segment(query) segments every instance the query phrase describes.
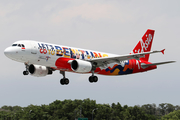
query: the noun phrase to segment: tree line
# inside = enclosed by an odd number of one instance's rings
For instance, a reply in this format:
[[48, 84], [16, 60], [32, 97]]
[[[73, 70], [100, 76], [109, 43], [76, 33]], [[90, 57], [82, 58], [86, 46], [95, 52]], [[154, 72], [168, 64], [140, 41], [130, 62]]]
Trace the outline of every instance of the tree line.
[[57, 100], [53, 102], [48, 105], [30, 105], [26, 107], [14, 106], [2, 106], [0, 109], [0, 120], [74, 120], [78, 118], [88, 118], [88, 120], [141, 120], [159, 120], [176, 119], [180, 119], [180, 106], [178, 105], [174, 106], [171, 104], [167, 103], [163, 103], [156, 106], [156, 104], [146, 104], [141, 106], [137, 105], [133, 107], [131, 106], [126, 105], [122, 106], [119, 102], [117, 104], [113, 103], [111, 105], [107, 104], [97, 104], [95, 100], [85, 99], [83, 100], [65, 100], [63, 101]]

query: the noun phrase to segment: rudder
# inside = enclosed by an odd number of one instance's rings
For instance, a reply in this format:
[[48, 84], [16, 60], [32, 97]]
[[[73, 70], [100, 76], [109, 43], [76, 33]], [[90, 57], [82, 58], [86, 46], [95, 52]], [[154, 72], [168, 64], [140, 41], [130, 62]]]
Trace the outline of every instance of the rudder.
[[[148, 29], [144, 35], [143, 34], [142, 40], [140, 40], [133, 50], [132, 53], [138, 53], [147, 52], [151, 51], [151, 48], [154, 35], [155, 30]], [[140, 58], [140, 60], [147, 61], [149, 60], [149, 54], [148, 54], [146, 55], [144, 56], [146, 57]]]

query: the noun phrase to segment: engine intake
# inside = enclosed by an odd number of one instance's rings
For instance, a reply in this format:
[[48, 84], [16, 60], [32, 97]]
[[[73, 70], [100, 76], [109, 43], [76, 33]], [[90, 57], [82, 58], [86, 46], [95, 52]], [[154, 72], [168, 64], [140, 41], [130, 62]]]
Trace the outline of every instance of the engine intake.
[[75, 72], [83, 73], [87, 73], [91, 71], [92, 70], [92, 66], [91, 62], [86, 61], [82, 60], [81, 60], [75, 59], [77, 60], [73, 60], [71, 63], [71, 69]]
[[45, 76], [49, 74], [52, 74], [52, 71], [45, 66], [35, 65], [31, 64], [29, 67], [29, 72], [30, 72], [32, 76], [41, 77]]

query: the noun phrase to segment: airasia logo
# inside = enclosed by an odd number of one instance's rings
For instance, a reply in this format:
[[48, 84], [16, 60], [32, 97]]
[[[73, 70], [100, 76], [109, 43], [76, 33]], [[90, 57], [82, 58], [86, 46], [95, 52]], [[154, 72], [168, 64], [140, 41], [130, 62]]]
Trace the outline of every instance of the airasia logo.
[[150, 33], [148, 36], [146, 35], [147, 38], [144, 43], [143, 39], [141, 42], [141, 52], [144, 52], [144, 49], [146, 52], [148, 48], [151, 43], [152, 39], [152, 35]]

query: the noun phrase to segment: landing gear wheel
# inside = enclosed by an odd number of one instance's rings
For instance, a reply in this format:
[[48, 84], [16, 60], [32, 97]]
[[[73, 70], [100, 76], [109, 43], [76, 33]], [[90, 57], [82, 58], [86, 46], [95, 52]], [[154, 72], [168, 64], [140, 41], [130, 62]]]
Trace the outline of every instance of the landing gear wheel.
[[69, 83], [69, 79], [65, 78], [64, 78], [60, 80], [60, 84], [63, 85], [68, 85]]
[[98, 81], [98, 77], [97, 76], [93, 76], [93, 82], [97, 82]]
[[23, 71], [23, 75], [28, 75], [30, 73], [27, 71]]
[[93, 76], [90, 76], [89, 78], [89, 82], [92, 83], [93, 83]]
[[61, 85], [64, 85], [64, 79], [61, 79], [60, 82]]
[[90, 84], [91, 83], [96, 82], [98, 81], [98, 77], [96, 76], [90, 76], [89, 79]]
[[64, 81], [64, 82], [67, 86], [69, 83], [69, 79], [65, 78]]

